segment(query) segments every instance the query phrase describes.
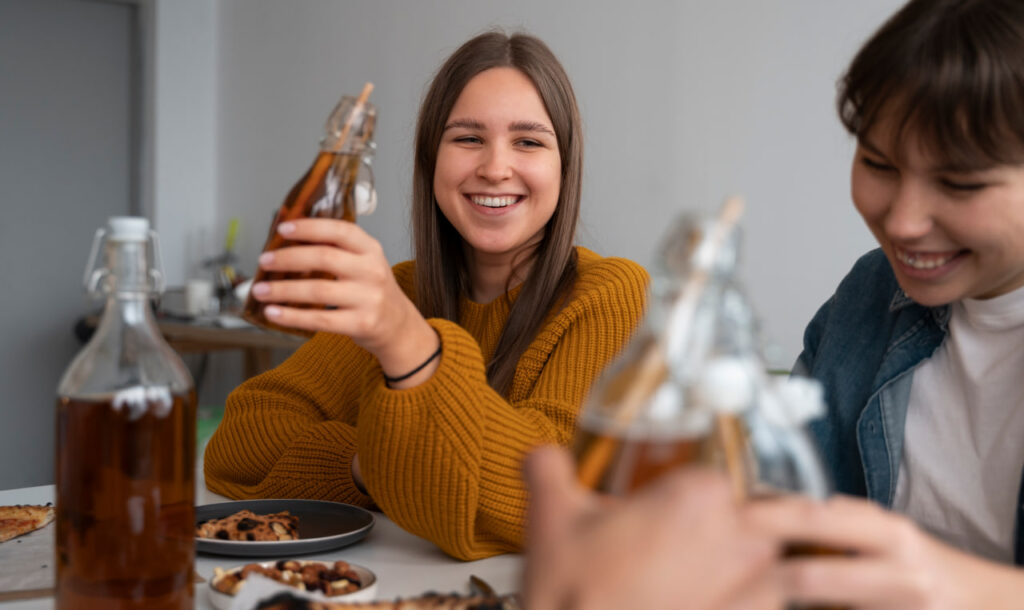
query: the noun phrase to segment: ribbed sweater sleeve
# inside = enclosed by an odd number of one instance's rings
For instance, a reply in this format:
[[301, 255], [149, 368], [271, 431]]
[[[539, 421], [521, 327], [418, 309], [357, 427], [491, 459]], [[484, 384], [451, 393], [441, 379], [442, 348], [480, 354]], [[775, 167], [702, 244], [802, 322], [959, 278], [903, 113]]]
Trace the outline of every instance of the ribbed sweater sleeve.
[[359, 415], [357, 433], [361, 465], [368, 490], [381, 509], [401, 527], [435, 542], [449, 554], [467, 561], [521, 548], [527, 496], [521, 477], [522, 458], [531, 448], [544, 443], [568, 444], [573, 436], [577, 414], [590, 384], [625, 343], [642, 317], [647, 275], [638, 265], [619, 259], [590, 259], [597, 256], [581, 250], [581, 273], [571, 301], [559, 312], [554, 313], [519, 361], [508, 401], [487, 385], [483, 355], [476, 340], [459, 325], [443, 320], [428, 320], [440, 335], [443, 349], [439, 367], [427, 382], [407, 390], [390, 390], [382, 383], [373, 383]]
[[356, 451], [357, 398], [374, 369], [379, 370], [376, 360], [346, 337], [319, 332], [280, 366], [245, 382], [228, 397], [222, 421], [208, 443], [204, 456], [204, 476], [209, 490], [234, 498], [301, 498], [330, 500], [371, 507], [372, 500], [356, 488], [351, 473], [351, 464]]

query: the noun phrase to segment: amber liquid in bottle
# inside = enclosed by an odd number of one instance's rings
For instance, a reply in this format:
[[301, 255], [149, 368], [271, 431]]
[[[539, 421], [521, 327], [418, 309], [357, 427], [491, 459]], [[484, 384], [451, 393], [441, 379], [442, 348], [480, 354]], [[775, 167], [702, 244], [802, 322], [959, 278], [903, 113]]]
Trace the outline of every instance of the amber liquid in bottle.
[[64, 610], [189, 610], [193, 609], [195, 406], [195, 392], [171, 396], [170, 404], [165, 400], [115, 400], [114, 395], [92, 399], [59, 398], [57, 420], [57, 487], [59, 491], [56, 512], [57, 608]]
[[[338, 219], [355, 222], [356, 212], [354, 189], [361, 161], [359, 154], [346, 154], [321, 151], [310, 169], [291, 190], [280, 208], [271, 226], [263, 251], [268, 252], [300, 243], [282, 237], [277, 231], [278, 225], [285, 221], [310, 217]], [[252, 323], [270, 329], [296, 334], [308, 334], [296, 329], [278, 325], [266, 318], [263, 311], [266, 305], [249, 295], [244, 308], [243, 318]], [[253, 282], [295, 279], [334, 279], [327, 273], [271, 272], [257, 269]], [[310, 304], [294, 303], [282, 303], [288, 307], [311, 308]]]
[[596, 491], [616, 495], [626, 495], [646, 485], [671, 470], [689, 464], [696, 464], [703, 461], [708, 446], [702, 437], [683, 437], [666, 439], [645, 439], [626, 440], [591, 431], [581, 424], [574, 447], [574, 455], [578, 465], [592, 446], [598, 443], [614, 443], [614, 452], [605, 470], [597, 482]]

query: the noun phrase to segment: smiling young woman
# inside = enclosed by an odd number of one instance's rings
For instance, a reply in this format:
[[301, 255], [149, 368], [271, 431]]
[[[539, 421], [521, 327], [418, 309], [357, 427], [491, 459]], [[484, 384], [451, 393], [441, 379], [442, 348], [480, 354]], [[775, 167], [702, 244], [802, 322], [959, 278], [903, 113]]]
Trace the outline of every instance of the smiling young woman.
[[[577, 413], [591, 382], [625, 343], [643, 314], [647, 276], [641, 267], [625, 259], [605, 258], [574, 244], [580, 201], [583, 134], [572, 86], [553, 53], [536, 37], [488, 32], [465, 43], [441, 67], [424, 98], [417, 125], [412, 207], [415, 259], [390, 267], [378, 242], [352, 223], [311, 218], [279, 226], [292, 240], [306, 243], [260, 257], [263, 269], [325, 272], [336, 279], [261, 283], [253, 288], [256, 298], [272, 304], [264, 310], [276, 323], [318, 332], [282, 366], [246, 382], [229, 396], [223, 421], [208, 445], [204, 459], [209, 489], [232, 497], [297, 497], [327, 499], [380, 508], [403, 528], [431, 540], [453, 556], [471, 560], [521, 548], [526, 497], [521, 475], [521, 458], [537, 444], [567, 444], [572, 438]], [[329, 309], [307, 310], [275, 304], [298, 302], [330, 305]]]
[[917, 303], [928, 306], [940, 306], [966, 299], [987, 299], [1008, 293], [1024, 285], [1024, 169], [1022, 165], [1001, 163], [977, 167], [957, 167], [930, 151], [911, 127], [900, 144], [893, 144], [893, 133], [898, 130], [893, 118], [883, 116], [868, 134], [861, 136], [852, 171], [852, 194], [855, 205], [882, 248], [903, 291]]
[[814, 428], [839, 492], [866, 497], [915, 521], [848, 499], [823, 507], [769, 506], [762, 517], [774, 534], [857, 551], [843, 562], [800, 559], [789, 567], [795, 601], [870, 607], [933, 608], [1017, 608], [1024, 597], [1024, 573], [998, 564], [1024, 564], [1024, 517], [1020, 495], [1024, 478], [1024, 349], [1024, 125], [1024, 4], [1018, 0], [911, 0], [860, 49], [840, 83], [838, 105], [841, 121], [858, 142], [851, 173], [851, 199], [881, 247], [861, 258], [809, 324], [796, 369], [824, 382], [830, 410]]
[[[559, 195], [561, 163], [554, 129], [535, 87], [524, 74], [513, 68], [492, 68], [477, 75], [466, 86], [452, 110], [440, 143], [434, 179], [434, 191], [440, 211], [463, 238], [472, 278], [473, 300], [486, 303], [505, 291], [507, 276], [516, 258], [528, 255], [542, 241], [544, 229], [556, 209]], [[518, 273], [527, 274], [529, 269], [518, 269]]]

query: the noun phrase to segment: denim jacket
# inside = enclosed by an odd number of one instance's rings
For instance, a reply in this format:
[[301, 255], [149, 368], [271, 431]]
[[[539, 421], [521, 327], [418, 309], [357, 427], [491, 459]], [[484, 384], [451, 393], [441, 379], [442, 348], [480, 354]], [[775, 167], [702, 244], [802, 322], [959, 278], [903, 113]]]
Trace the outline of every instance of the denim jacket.
[[[838, 492], [866, 497], [888, 507], [892, 506], [903, 448], [904, 428], [914, 370], [940, 346], [948, 331], [950, 306], [929, 308], [915, 303], [903, 293], [883, 252], [878, 248], [861, 257], [830, 299], [821, 307], [805, 330], [803, 350], [794, 368], [794, 373], [812, 376], [824, 384], [828, 408], [826, 416], [810, 425]], [[1021, 521], [1024, 514], [1024, 476], [1022, 472], [1022, 484], [1018, 489], [1018, 502], [1014, 544], [1016, 565], [1024, 565], [1024, 541], [1021, 530]]]

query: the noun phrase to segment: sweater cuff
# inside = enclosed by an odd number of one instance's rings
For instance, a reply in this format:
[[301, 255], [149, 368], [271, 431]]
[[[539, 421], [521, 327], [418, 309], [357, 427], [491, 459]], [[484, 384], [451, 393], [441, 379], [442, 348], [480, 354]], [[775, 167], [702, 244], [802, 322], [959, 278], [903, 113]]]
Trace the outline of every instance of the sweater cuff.
[[398, 389], [389, 387], [384, 380], [383, 372], [379, 371], [378, 380], [369, 387], [369, 404], [385, 403], [399, 405], [403, 408], [425, 407], [423, 398], [451, 388], [461, 388], [476, 387], [480, 383], [488, 387], [482, 353], [476, 340], [464, 329], [454, 322], [437, 318], [431, 318], [426, 321], [437, 333], [440, 339], [441, 349], [438, 367], [430, 378], [412, 388]]
[[352, 464], [357, 452], [357, 434], [355, 429], [347, 427], [344, 431], [346, 438], [340, 449], [337, 464], [340, 470], [338, 474], [338, 483], [343, 495], [341, 502], [369, 508], [376, 508], [374, 500], [357, 485], [352, 472]]

